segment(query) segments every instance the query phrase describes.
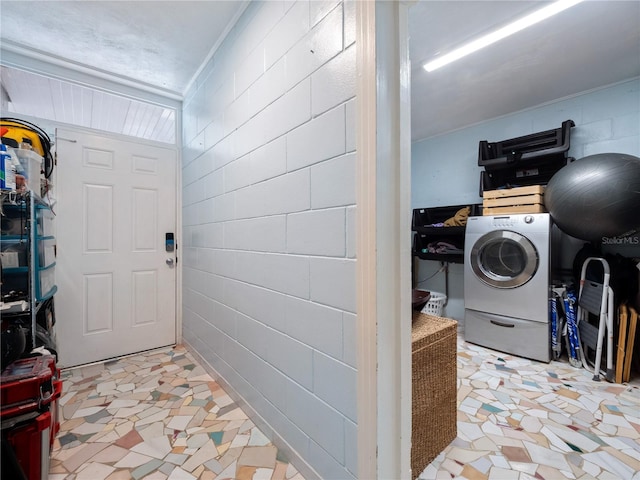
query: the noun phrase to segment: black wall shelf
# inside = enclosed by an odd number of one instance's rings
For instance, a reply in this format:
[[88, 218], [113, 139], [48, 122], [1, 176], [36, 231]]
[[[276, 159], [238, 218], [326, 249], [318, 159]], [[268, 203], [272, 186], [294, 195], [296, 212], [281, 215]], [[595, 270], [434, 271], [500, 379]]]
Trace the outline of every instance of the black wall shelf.
[[[412, 251], [415, 257], [425, 260], [431, 260], [452, 263], [464, 263], [464, 241], [466, 226], [436, 226], [455, 216], [458, 211], [466, 207], [470, 207], [470, 216], [478, 216], [481, 212], [481, 205], [476, 204], [461, 205], [413, 209], [412, 228], [414, 234]], [[429, 249], [440, 241], [453, 246], [459, 251], [450, 251], [434, 252]]]

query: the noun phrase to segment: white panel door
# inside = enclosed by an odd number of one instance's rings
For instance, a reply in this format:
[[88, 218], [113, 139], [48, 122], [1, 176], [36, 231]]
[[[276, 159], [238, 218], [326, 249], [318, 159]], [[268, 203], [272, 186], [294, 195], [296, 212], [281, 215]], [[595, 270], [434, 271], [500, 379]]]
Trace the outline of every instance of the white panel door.
[[173, 344], [176, 340], [176, 254], [165, 250], [165, 233], [176, 233], [176, 181], [177, 157], [175, 149], [69, 129], [58, 129], [56, 142], [57, 166], [55, 189], [58, 201], [54, 208], [56, 213], [57, 253], [56, 278], [59, 289], [55, 299], [56, 315], [56, 332], [60, 364], [66, 367], [84, 364]]

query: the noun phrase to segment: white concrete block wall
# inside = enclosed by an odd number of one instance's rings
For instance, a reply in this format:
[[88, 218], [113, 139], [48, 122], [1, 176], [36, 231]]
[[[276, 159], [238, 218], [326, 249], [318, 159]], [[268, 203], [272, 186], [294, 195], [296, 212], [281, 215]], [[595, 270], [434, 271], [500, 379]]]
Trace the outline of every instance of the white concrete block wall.
[[357, 477], [355, 287], [355, 2], [305, 1], [252, 2], [187, 95], [184, 108], [183, 151], [183, 337], [305, 462], [322, 478], [348, 479]]
[[[579, 159], [588, 155], [611, 152], [631, 154], [640, 157], [640, 79], [636, 78], [615, 85], [606, 87], [488, 121], [459, 131], [413, 143], [412, 148], [412, 208], [431, 207], [483, 202], [479, 194], [479, 177], [481, 168], [477, 166], [478, 142], [484, 140], [494, 142], [560, 127], [563, 120], [572, 119], [576, 125], [571, 131], [570, 156]], [[461, 321], [464, 315], [462, 265], [451, 265], [449, 281], [450, 299], [444, 313]], [[444, 278], [441, 272], [428, 281], [421, 284], [421, 288], [444, 291]], [[425, 278], [439, 269], [438, 262], [420, 261], [421, 278]]]
[[482, 200], [479, 194], [479, 176], [481, 168], [477, 166], [478, 142], [484, 139], [493, 142], [560, 127], [563, 120], [572, 119], [576, 125], [571, 132], [571, 147], [568, 155], [578, 159], [595, 153], [616, 152], [640, 156], [640, 79], [635, 78], [625, 82], [484, 122], [480, 124], [448, 134], [412, 143], [412, 208], [453, 205], [471, 202], [480, 204]]

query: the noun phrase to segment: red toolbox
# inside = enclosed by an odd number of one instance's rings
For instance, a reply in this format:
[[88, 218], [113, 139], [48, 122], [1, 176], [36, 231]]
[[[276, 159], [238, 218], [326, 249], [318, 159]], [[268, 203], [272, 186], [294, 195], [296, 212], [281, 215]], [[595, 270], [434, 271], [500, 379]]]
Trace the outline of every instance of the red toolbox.
[[35, 410], [44, 410], [55, 400], [56, 390], [56, 382], [59, 382], [59, 371], [56, 366], [55, 356], [51, 355], [42, 356], [20, 359], [9, 365], [0, 376], [0, 418], [6, 418], [23, 413]]
[[50, 461], [50, 442], [52, 426], [52, 418], [50, 412], [39, 413], [33, 412], [2, 420], [2, 470], [10, 479], [39, 480], [48, 480]]
[[48, 479], [48, 472], [50, 451], [60, 427], [58, 411], [59, 398], [62, 392], [62, 381], [53, 354], [17, 360], [7, 367], [0, 375], [0, 416], [2, 435], [2, 470], [16, 471], [15, 478], [30, 480]]

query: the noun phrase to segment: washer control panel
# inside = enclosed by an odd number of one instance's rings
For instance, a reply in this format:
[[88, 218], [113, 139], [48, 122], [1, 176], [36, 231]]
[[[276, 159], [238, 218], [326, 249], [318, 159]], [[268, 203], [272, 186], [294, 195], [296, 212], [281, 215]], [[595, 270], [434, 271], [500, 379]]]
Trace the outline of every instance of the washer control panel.
[[469, 217], [466, 228], [466, 234], [477, 235], [482, 235], [490, 231], [497, 230], [508, 230], [521, 233], [531, 234], [535, 232], [544, 233], [549, 231], [551, 223], [551, 219], [549, 213], [525, 213], [521, 214], [507, 214], [491, 216], [481, 216]]
[[[493, 218], [493, 226], [496, 227], [503, 228], [508, 227], [512, 227], [518, 224], [518, 219], [511, 216], [497, 216]], [[532, 220], [526, 223], [531, 223]]]

